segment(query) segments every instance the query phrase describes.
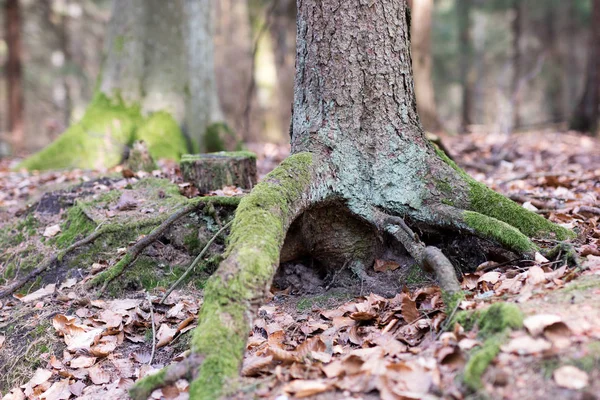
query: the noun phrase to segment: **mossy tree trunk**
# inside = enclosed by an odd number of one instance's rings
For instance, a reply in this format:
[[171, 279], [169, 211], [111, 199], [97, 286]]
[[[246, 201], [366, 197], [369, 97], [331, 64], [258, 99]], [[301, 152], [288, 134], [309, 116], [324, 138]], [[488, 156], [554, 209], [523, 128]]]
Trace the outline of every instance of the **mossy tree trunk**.
[[[421, 264], [428, 259], [412, 230], [480, 240], [521, 255], [532, 256], [537, 247], [529, 237], [548, 237], [560, 240], [572, 237], [572, 233], [523, 208], [475, 181], [426, 140], [416, 109], [411, 63], [406, 0], [369, 1], [349, 0], [335, 4], [318, 0], [298, 0], [297, 55], [293, 120], [292, 155], [255, 187], [240, 203], [232, 226], [226, 258], [207, 284], [198, 327], [191, 345], [195, 359], [203, 360], [190, 387], [190, 399], [214, 399], [222, 395], [225, 382], [238, 374], [253, 317], [270, 285], [283, 253], [291, 248], [298, 254], [307, 253], [325, 267], [339, 268], [348, 263], [357, 274], [370, 272], [378, 250], [387, 247], [402, 247]], [[157, 382], [140, 381], [134, 392]]]
[[70, 168], [97, 168], [114, 166], [121, 161], [125, 150], [136, 140], [143, 140], [154, 158], [178, 158], [192, 144], [194, 149], [203, 149], [205, 132], [210, 125], [221, 120], [214, 75], [212, 36], [211, 31], [210, 1], [175, 0], [171, 1], [153, 0], [115, 0], [105, 42], [105, 58], [94, 96], [81, 121], [71, 127], [49, 146], [24, 161], [20, 166], [31, 169]]

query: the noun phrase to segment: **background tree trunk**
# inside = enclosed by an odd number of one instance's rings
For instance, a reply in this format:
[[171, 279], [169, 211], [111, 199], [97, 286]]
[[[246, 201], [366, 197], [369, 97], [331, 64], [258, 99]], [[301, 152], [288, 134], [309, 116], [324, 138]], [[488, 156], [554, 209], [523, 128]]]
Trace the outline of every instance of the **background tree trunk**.
[[277, 84], [278, 96], [278, 112], [280, 125], [285, 131], [283, 136], [287, 141], [289, 138], [287, 130], [290, 125], [291, 120], [294, 85], [295, 65], [296, 25], [296, 5], [294, 0], [279, 0], [275, 6], [270, 27], [270, 31], [274, 46], [275, 62], [278, 85]]
[[587, 69], [584, 90], [578, 104], [574, 110], [570, 122], [570, 129], [582, 132], [597, 133], [600, 101], [600, 4], [600, 0], [592, 0], [592, 11], [591, 26]]
[[5, 38], [7, 46], [7, 59], [5, 67], [5, 73], [7, 84], [7, 102], [8, 130], [10, 134], [13, 153], [20, 153], [24, 147], [24, 95], [23, 80], [21, 35], [22, 27], [21, 10], [19, 0], [5, 0], [4, 5], [5, 31]]
[[513, 72], [512, 76], [510, 97], [512, 104], [512, 129], [517, 129], [521, 126], [520, 111], [521, 95], [519, 92], [519, 82], [521, 78], [521, 67], [522, 63], [521, 50], [520, 46], [522, 33], [522, 0], [513, 0], [512, 42], [513, 55], [512, 56]]
[[434, 94], [435, 94], [432, 76], [431, 35], [433, 0], [413, 0], [411, 3], [411, 22], [412, 58], [414, 75], [416, 99], [419, 116], [425, 130], [432, 132], [437, 132], [442, 130], [442, 125], [439, 119]]
[[209, 127], [222, 119], [217, 95], [213, 56], [211, 0], [176, 0], [167, 2], [160, 0], [115, 0], [105, 43], [105, 60], [94, 98], [81, 121], [70, 128], [46, 149], [24, 161], [21, 166], [33, 169], [84, 167], [107, 167], [121, 162], [124, 150], [136, 140], [143, 140], [154, 158], [177, 158], [189, 149], [182, 132], [186, 134], [195, 149], [204, 149], [210, 136], [219, 135], [219, 131]]
[[460, 72], [460, 80], [462, 87], [462, 100], [460, 130], [461, 133], [466, 133], [473, 121], [471, 115], [472, 109], [473, 75], [471, 67], [472, 43], [470, 29], [471, 0], [456, 0], [456, 6], [459, 36]]

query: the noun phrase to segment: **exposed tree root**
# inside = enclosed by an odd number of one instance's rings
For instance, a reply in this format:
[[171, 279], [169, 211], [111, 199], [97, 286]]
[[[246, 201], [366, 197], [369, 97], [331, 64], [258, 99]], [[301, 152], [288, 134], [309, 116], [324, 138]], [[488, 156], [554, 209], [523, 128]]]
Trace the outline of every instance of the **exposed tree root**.
[[[226, 384], [238, 375], [252, 321], [271, 283], [280, 260], [284, 239], [303, 242], [298, 245], [289, 245], [295, 251], [304, 251], [323, 261], [331, 260], [332, 264], [345, 265], [349, 261], [355, 267], [369, 267], [374, 255], [367, 250], [384, 244], [384, 233], [391, 236], [404, 247], [419, 265], [434, 270], [445, 295], [444, 299], [450, 311], [454, 309], [462, 294], [453, 266], [440, 249], [424, 244], [408, 225], [429, 230], [443, 230], [455, 235], [475, 236], [522, 255], [532, 255], [538, 248], [528, 237], [538, 233], [547, 233], [561, 237], [571, 237], [572, 233], [520, 207], [482, 185], [464, 179], [457, 206], [445, 204], [443, 198], [423, 204], [420, 209], [399, 206], [387, 208], [336, 192], [318, 165], [313, 165], [314, 156], [310, 153], [297, 153], [286, 160], [260, 183], [241, 202], [236, 212], [224, 260], [205, 286], [204, 301], [191, 345], [192, 354], [203, 361], [198, 370], [191, 371], [190, 399], [216, 399], [223, 395]], [[154, 389], [164, 384], [164, 378], [148, 378], [139, 383]], [[479, 195], [469, 202], [466, 193], [472, 182], [471, 190]], [[366, 240], [356, 239], [364, 233]], [[295, 227], [288, 233], [293, 222]]]
[[168, 366], [156, 374], [147, 376], [137, 382], [129, 392], [130, 395], [133, 400], [146, 400], [154, 390], [173, 384], [180, 379], [191, 379], [197, 375], [198, 368], [202, 364], [203, 358], [197, 354], [191, 354], [189, 357], [178, 363]]

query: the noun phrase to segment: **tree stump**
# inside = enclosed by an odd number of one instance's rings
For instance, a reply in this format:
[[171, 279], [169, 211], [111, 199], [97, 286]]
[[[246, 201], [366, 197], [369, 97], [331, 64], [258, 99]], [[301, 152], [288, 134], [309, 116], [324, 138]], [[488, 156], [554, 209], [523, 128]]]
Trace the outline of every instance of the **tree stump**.
[[244, 189], [252, 189], [257, 182], [256, 154], [245, 151], [238, 152], [224, 152], [201, 154], [195, 154], [183, 155], [180, 164], [183, 177], [186, 181], [192, 182], [198, 189], [201, 194], [205, 194], [215, 190], [221, 189], [226, 186], [235, 186]]

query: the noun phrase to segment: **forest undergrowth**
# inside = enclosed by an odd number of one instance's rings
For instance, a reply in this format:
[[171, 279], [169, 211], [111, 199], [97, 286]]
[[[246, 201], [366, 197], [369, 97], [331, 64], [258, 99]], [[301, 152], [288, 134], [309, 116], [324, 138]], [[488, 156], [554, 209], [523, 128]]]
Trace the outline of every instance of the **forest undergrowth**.
[[[579, 233], [577, 239], [556, 254], [498, 264], [483, 258], [475, 270], [460, 277], [465, 297], [445, 300], [433, 277], [415, 267], [384, 259], [376, 260], [373, 273], [395, 280], [378, 293], [358, 277], [320, 270], [310, 259], [287, 263], [280, 268], [267, 303], [261, 307], [250, 335], [241, 379], [229, 385], [229, 398], [399, 399], [438, 398], [592, 398], [600, 389], [600, 141], [582, 135], [533, 132], [511, 136], [475, 135], [442, 137], [453, 158], [472, 176], [527, 208]], [[234, 186], [203, 194], [182, 179], [176, 163], [164, 163], [153, 173], [121, 170], [29, 173], [9, 171], [10, 160], [0, 162], [0, 294], [41, 265], [49, 265], [9, 295], [0, 299], [0, 393], [7, 399], [127, 398], [127, 391], [137, 380], [172, 363], [185, 362], [190, 339], [202, 301], [202, 286], [219, 261], [226, 242], [227, 225], [243, 192]], [[288, 154], [286, 146], [256, 145], [260, 175], [264, 175]], [[102, 287], [91, 286], [93, 280], [127, 258], [141, 241], [153, 235], [157, 237], [140, 250], [123, 271]], [[151, 398], [187, 399], [188, 381], [181, 379], [151, 394]], [[155, 231], [175, 212], [189, 206], [191, 211], [161, 231]], [[94, 240], [66, 252], [70, 245], [100, 231]], [[199, 254], [203, 254], [190, 275], [174, 286]], [[466, 249], [456, 248], [449, 258], [461, 256]], [[539, 242], [540, 247], [553, 247], [557, 243]]]

